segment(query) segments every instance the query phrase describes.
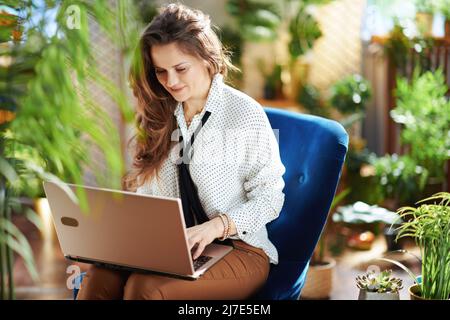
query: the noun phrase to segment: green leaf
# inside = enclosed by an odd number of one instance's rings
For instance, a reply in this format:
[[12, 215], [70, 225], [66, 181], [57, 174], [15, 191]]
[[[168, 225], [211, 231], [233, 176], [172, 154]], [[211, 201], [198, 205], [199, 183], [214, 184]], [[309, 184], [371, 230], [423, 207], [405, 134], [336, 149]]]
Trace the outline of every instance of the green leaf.
[[358, 122], [364, 118], [365, 118], [365, 113], [363, 112], [357, 112], [355, 113], [354, 113], [340, 121], [341, 125], [345, 128], [347, 129], [351, 127], [354, 123]]
[[264, 26], [244, 25], [241, 29], [244, 38], [249, 41], [253, 41], [257, 42], [262, 41], [270, 41], [274, 39], [275, 39], [276, 35], [275, 31], [270, 28]]
[[34, 163], [33, 163], [29, 161], [24, 162], [24, 163], [27, 169], [37, 174], [41, 179], [55, 183], [56, 185], [62, 189], [75, 204], [78, 204], [78, 200], [77, 197], [71, 189], [70, 187], [69, 187], [62, 181], [56, 176], [50, 173], [45, 171], [42, 167], [40, 167]]
[[4, 0], [2, 1], [5, 6], [15, 9], [16, 8], [20, 8], [18, 7], [22, 4], [23, 0]]
[[3, 176], [12, 184], [18, 179], [18, 176], [14, 169], [11, 165], [6, 159], [1, 156], [0, 157], [0, 174]]
[[376, 258], [376, 260], [379, 260], [389, 262], [396, 265], [402, 269], [407, 272], [410, 277], [414, 282], [415, 283], [417, 283], [417, 276], [415, 276], [413, 272], [407, 267], [403, 264], [399, 262], [392, 259], [384, 258]]
[[4, 243], [19, 254], [24, 260], [26, 266], [33, 280], [37, 281], [39, 278], [34, 262], [33, 253], [28, 241], [19, 229], [10, 221], [0, 217], [0, 230], [3, 232], [0, 232], [0, 242]]
[[333, 211], [334, 207], [338, 204], [351, 192], [351, 188], [346, 188], [346, 189], [342, 191], [334, 197], [330, 207], [330, 211]]
[[31, 222], [42, 232], [44, 231], [44, 226], [41, 218], [35, 211], [30, 208], [26, 208], [24, 212], [26, 218]]

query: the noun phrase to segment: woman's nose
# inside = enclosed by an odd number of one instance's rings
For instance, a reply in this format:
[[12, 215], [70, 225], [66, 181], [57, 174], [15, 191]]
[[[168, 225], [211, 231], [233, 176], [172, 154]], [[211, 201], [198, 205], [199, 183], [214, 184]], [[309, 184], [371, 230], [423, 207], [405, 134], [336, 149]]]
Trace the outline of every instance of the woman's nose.
[[167, 79], [167, 86], [171, 88], [175, 86], [178, 82], [179, 81], [176, 72], [168, 72]]

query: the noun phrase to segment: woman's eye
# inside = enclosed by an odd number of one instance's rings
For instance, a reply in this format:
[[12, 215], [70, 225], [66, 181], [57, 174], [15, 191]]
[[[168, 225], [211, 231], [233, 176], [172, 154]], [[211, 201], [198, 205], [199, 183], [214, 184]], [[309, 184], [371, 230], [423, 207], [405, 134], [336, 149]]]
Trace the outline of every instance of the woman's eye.
[[155, 73], [159, 75], [160, 74], [164, 73], [166, 71], [162, 70], [155, 70]]
[[186, 68], [180, 68], [175, 70], [178, 72], [184, 72], [188, 69]]

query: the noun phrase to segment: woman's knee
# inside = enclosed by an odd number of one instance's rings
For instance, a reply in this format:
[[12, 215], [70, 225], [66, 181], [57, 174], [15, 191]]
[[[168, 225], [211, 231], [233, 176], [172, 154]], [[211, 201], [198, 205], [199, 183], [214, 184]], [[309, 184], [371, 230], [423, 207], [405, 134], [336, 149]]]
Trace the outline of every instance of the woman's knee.
[[132, 273], [128, 279], [124, 291], [124, 300], [164, 300], [165, 298], [160, 288], [161, 284], [156, 277], [157, 276], [138, 274], [140, 273]]
[[92, 265], [91, 265], [83, 279], [77, 298], [79, 300], [96, 300], [100, 299], [111, 300], [123, 299], [123, 290], [128, 274], [125, 272], [117, 271]]

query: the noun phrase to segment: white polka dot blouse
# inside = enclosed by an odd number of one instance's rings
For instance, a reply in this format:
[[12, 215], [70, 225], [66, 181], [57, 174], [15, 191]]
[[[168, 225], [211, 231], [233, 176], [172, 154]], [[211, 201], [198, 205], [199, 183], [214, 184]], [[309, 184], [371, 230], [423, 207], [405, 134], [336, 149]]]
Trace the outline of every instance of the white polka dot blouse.
[[[268, 237], [266, 224], [278, 217], [284, 202], [284, 182], [282, 176], [286, 170], [281, 161], [276, 136], [261, 105], [245, 94], [225, 84], [222, 75], [216, 74], [213, 79], [204, 109], [192, 119], [190, 126], [186, 125], [183, 107], [180, 102], [174, 111], [180, 130], [172, 136], [174, 141], [178, 141], [178, 134], [182, 134], [184, 142], [190, 141], [190, 137], [201, 123], [201, 119], [207, 110], [211, 114], [197, 136], [190, 150], [189, 170], [193, 181], [197, 187], [202, 206], [210, 219], [215, 217], [220, 213], [226, 213], [236, 225], [237, 233], [232, 239], [239, 239], [253, 246], [264, 249], [273, 264], [278, 264], [278, 251]], [[154, 178], [138, 188], [137, 193], [179, 198], [177, 161], [180, 161], [179, 154], [181, 143], [173, 148], [169, 156], [164, 162], [159, 172], [159, 179]]]

